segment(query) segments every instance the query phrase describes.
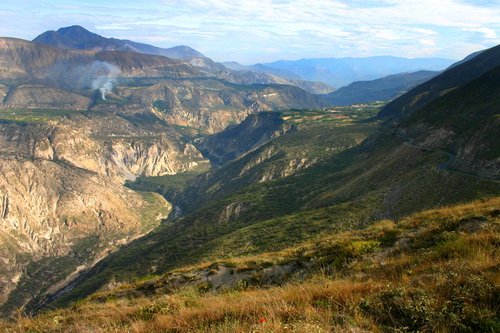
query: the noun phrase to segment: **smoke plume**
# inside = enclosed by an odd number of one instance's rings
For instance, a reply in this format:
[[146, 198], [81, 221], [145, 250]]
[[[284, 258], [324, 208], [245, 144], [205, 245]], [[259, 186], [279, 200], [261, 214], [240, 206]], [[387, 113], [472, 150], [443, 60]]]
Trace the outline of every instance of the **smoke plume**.
[[121, 73], [120, 69], [116, 66], [110, 63], [103, 61], [95, 60], [86, 64], [62, 63], [55, 64], [48, 70], [46, 78], [58, 86], [64, 87], [70, 90], [75, 90], [90, 89], [99, 91], [101, 99], [105, 100], [107, 94], [111, 93]]
[[99, 90], [102, 100], [106, 100], [106, 94], [111, 93], [116, 82], [117, 77], [120, 73], [120, 69], [117, 67], [109, 63], [100, 61], [96, 61], [92, 64], [92, 68], [91, 72], [95, 74], [91, 84], [92, 89]]

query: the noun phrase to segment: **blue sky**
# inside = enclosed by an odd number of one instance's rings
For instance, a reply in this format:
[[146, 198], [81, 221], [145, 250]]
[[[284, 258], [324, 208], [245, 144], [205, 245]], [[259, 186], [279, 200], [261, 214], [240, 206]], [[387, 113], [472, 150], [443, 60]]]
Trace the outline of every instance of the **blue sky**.
[[441, 57], [460, 59], [475, 51], [500, 44], [500, 0], [298, 0], [294, 1], [280, 0], [158, 0], [154, 1], [126, 0], [113, 1], [79, 0], [17, 0], [4, 2], [0, 9], [0, 35], [28, 39], [32, 39], [42, 32], [76, 24], [107, 37], [125, 38], [164, 47], [184, 44], [192, 47], [217, 61], [235, 60], [246, 64], [284, 59], [331, 57], [389, 55], [412, 57]]

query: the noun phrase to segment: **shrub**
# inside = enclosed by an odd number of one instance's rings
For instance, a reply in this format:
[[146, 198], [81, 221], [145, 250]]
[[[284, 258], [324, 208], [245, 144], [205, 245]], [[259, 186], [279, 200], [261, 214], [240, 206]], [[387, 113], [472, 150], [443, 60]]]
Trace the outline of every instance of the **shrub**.
[[164, 301], [158, 301], [150, 303], [145, 306], [139, 308], [132, 316], [135, 320], [143, 320], [148, 321], [154, 319], [158, 315], [163, 315], [170, 314], [176, 311], [176, 307], [169, 303]]
[[373, 318], [375, 322], [393, 331], [418, 332], [429, 331], [429, 324], [431, 320], [433, 301], [420, 289], [408, 290], [404, 288], [391, 288], [382, 291], [369, 298], [362, 300], [360, 306], [362, 311]]

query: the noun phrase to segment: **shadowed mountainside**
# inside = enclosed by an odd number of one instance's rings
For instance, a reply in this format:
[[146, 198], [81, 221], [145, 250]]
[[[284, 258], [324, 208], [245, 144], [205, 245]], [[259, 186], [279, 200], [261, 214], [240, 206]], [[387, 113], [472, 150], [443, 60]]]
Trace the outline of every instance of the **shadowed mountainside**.
[[459, 64], [450, 68], [438, 76], [419, 86], [393, 101], [384, 107], [380, 113], [380, 117], [398, 119], [403, 118], [407, 116], [431, 102], [457, 88], [483, 75], [489, 71], [500, 65], [500, 46], [497, 46], [484, 51], [470, 58], [469, 61], [459, 63]]
[[426, 71], [418, 71], [420, 72], [397, 74], [370, 81], [360, 81], [354, 82], [331, 93], [326, 96], [327, 104], [334, 106], [342, 106], [380, 101], [389, 101], [399, 96], [426, 81], [439, 74], [438, 72]]

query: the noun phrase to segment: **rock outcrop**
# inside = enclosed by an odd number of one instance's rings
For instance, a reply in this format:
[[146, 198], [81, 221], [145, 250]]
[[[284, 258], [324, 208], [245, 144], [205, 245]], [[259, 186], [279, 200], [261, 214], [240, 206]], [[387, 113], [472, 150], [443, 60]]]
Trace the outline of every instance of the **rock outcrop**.
[[279, 113], [271, 113], [267, 112], [248, 116], [241, 124], [228, 127], [228, 128], [221, 132], [203, 139], [197, 145], [200, 151], [212, 162], [218, 165], [226, 163], [262, 145], [271, 139], [294, 130], [293, 126], [284, 122]]
[[[179, 142], [179, 139], [162, 133], [153, 133], [149, 136], [140, 131], [130, 132], [121, 136], [117, 133], [110, 132], [104, 133], [96, 131], [91, 121], [82, 120], [78, 123], [69, 120], [62, 122], [58, 122], [38, 124], [25, 124], [21, 125], [13, 123], [0, 124], [0, 150], [5, 153], [21, 155], [29, 158], [50, 160], [64, 163], [110, 177], [120, 183], [126, 180], [132, 180], [139, 176], [158, 176], [187, 171], [205, 162], [201, 155], [191, 144]], [[114, 122], [120, 123], [120, 119], [114, 118]]]
[[[65, 279], [72, 273], [91, 264], [119, 245], [147, 231], [154, 223], [146, 224], [142, 217], [142, 210], [147, 210], [152, 204], [144, 200], [142, 196], [104, 177], [85, 170], [47, 160], [22, 158], [13, 156], [1, 156], [0, 161], [0, 249], [0, 259], [2, 263], [0, 270], [0, 310], [4, 313], [8, 313]], [[159, 196], [155, 197], [154, 204], [164, 206], [167, 210], [168, 204]]]

